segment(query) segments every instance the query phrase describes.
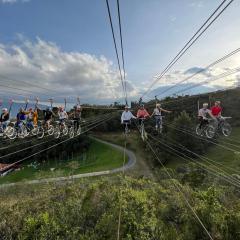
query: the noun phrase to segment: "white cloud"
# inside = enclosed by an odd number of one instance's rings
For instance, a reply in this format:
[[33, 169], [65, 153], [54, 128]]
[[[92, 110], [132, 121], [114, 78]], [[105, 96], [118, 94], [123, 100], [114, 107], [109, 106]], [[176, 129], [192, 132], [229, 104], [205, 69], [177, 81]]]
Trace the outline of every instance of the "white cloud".
[[[74, 97], [78, 96], [86, 101], [97, 102], [109, 101], [114, 99], [122, 97], [122, 88], [117, 69], [113, 66], [112, 62], [107, 59], [103, 56], [99, 57], [85, 53], [75, 52], [63, 52], [56, 44], [37, 38], [35, 42], [30, 41], [22, 37], [20, 45], [14, 45], [8, 46], [0, 43], [0, 84], [10, 85], [13, 87], [21, 88], [33, 92], [31, 95], [41, 95], [46, 98], [47, 95], [57, 98], [57, 96], [66, 97]], [[130, 97], [136, 94], [134, 86], [127, 82]], [[42, 87], [40, 89], [31, 85], [31, 83]], [[46, 87], [50, 91], [44, 90]], [[7, 79], [2, 77], [6, 75]], [[3, 89], [10, 90], [0, 86]], [[23, 91], [17, 92], [23, 94]], [[30, 84], [26, 84], [28, 81]], [[17, 91], [12, 89], [11, 91]]]
[[[237, 73], [228, 76], [223, 78], [217, 79], [217, 77], [224, 73], [226, 73], [230, 70], [235, 69], [235, 67], [214, 67], [202, 72], [191, 78], [185, 82], [183, 83], [189, 83], [193, 84], [198, 83], [205, 82], [207, 83], [202, 84], [209, 87], [218, 85], [224, 87], [229, 87], [234, 85], [234, 83], [237, 79]], [[193, 67], [184, 71], [178, 71], [167, 74], [164, 76], [162, 81], [163, 85], [172, 85], [177, 83], [185, 79], [193, 74], [194, 74], [194, 69], [196, 73], [198, 71], [202, 68], [197, 67]]]
[[7, 4], [11, 4], [19, 2], [24, 3], [31, 1], [29, 0], [0, 0], [0, 3]]

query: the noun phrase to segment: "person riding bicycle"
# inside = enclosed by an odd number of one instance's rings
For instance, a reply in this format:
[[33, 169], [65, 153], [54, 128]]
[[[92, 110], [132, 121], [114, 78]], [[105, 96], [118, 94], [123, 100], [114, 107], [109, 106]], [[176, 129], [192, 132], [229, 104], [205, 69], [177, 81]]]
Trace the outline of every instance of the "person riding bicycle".
[[208, 109], [208, 103], [203, 103], [203, 108], [200, 109], [198, 113], [198, 118], [200, 122], [200, 126], [199, 127], [200, 129], [204, 126], [209, 123], [209, 121], [207, 117], [209, 115], [212, 119], [216, 119], [215, 118], [212, 113], [210, 109]]
[[2, 111], [2, 113], [0, 117], [0, 123], [4, 132], [5, 128], [6, 129], [10, 121], [9, 120], [10, 116], [9, 115], [8, 109], [7, 108], [3, 108]]
[[26, 112], [22, 107], [18, 110], [20, 111], [18, 112], [16, 117], [17, 119], [16, 125], [15, 125], [18, 130], [22, 131], [23, 122], [26, 121]]
[[155, 127], [157, 131], [159, 127], [160, 131], [162, 130], [162, 112], [171, 113], [171, 111], [166, 110], [162, 108], [161, 109], [161, 105], [162, 104], [158, 103], [157, 102], [156, 107], [153, 112], [151, 116], [151, 117], [154, 116], [155, 118], [156, 125], [155, 126]]
[[46, 109], [47, 110], [43, 110], [44, 124], [47, 128], [48, 129], [52, 120], [52, 119], [54, 115], [52, 111], [48, 106]]
[[122, 114], [121, 117], [121, 124], [125, 124], [123, 125], [128, 124], [126, 125], [130, 126], [131, 120], [132, 118], [135, 119], [137, 118], [130, 112], [132, 111], [129, 111], [129, 108], [126, 104], [125, 109]]
[[34, 110], [31, 108], [30, 107], [27, 113], [27, 127], [32, 130], [34, 127], [34, 126], [38, 125], [36, 124], [37, 120], [37, 111], [36, 109]]
[[139, 120], [139, 124], [141, 124], [142, 120], [148, 117], [150, 117], [150, 115], [144, 107], [144, 104], [142, 104], [141, 103], [140, 108], [137, 112], [137, 117]]
[[220, 118], [221, 116], [222, 111], [222, 107], [221, 106], [220, 107], [221, 103], [220, 101], [215, 101], [215, 103], [213, 107], [211, 107], [211, 111], [213, 116], [217, 118]]
[[66, 111], [65, 112], [64, 107], [60, 106], [59, 109], [58, 113], [59, 121], [61, 123], [59, 123], [62, 128], [65, 126], [65, 122], [67, 118], [68, 120], [68, 115]]
[[73, 116], [74, 124], [74, 129], [77, 129], [75, 130], [79, 129], [80, 124], [81, 120], [81, 117], [82, 109], [80, 105], [75, 105], [73, 109], [73, 112], [68, 116]]
[[213, 107], [211, 107], [211, 111], [213, 116], [217, 119], [218, 122], [218, 126], [221, 120], [222, 107], [220, 106], [221, 102], [219, 101], [215, 101], [215, 103]]

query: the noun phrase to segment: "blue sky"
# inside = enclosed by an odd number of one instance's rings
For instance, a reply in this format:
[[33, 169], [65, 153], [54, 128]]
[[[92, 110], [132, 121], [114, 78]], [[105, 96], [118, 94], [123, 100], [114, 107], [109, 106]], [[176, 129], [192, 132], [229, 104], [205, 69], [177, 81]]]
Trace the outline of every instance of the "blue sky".
[[[27, 51], [24, 44], [26, 42], [32, 43], [31, 51], [38, 46], [36, 42], [40, 39], [45, 43], [44, 48], [50, 42], [55, 44], [58, 48], [60, 53], [72, 53], [87, 54], [100, 59], [103, 55], [109, 63], [108, 71], [113, 71], [115, 75], [116, 59], [108, 19], [105, 0], [14, 0], [10, 3], [4, 2], [9, 0], [0, 0], [0, 42], [4, 47], [4, 51], [13, 46], [19, 46], [23, 52]], [[133, 96], [137, 96], [137, 92], [142, 91], [150, 82], [154, 76], [160, 72], [177, 52], [214, 10], [221, 1], [217, 0], [138, 0], [121, 0], [122, 23], [127, 77], [131, 85], [130, 89], [134, 88]], [[172, 70], [184, 71], [193, 67], [203, 67], [216, 59], [240, 46], [240, 19], [239, 15], [240, 7], [240, 2], [236, 0], [217, 21]], [[115, 24], [117, 30], [116, 0], [109, 0]], [[229, 67], [239, 61], [238, 57], [227, 63]], [[119, 91], [119, 86], [113, 86]], [[160, 84], [166, 84], [166, 80]], [[16, 57], [14, 53], [12, 57]]]

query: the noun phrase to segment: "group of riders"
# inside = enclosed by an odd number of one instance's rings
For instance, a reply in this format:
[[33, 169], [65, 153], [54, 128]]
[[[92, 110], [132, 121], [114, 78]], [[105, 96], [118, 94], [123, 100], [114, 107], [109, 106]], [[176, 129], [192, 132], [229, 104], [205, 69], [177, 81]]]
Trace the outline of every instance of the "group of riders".
[[[16, 131], [20, 134], [25, 130], [31, 131], [38, 128], [39, 124], [39, 111], [42, 111], [43, 115], [43, 121], [41, 121], [41, 125], [47, 130], [49, 129], [54, 119], [58, 119], [57, 123], [58, 123], [60, 130], [66, 127], [66, 122], [69, 118], [73, 121], [74, 129], [78, 129], [80, 125], [82, 109], [80, 104], [76, 104], [71, 112], [68, 114], [63, 106], [56, 108], [58, 113], [54, 113], [51, 107], [46, 107], [46, 109], [40, 109], [36, 103], [35, 108], [30, 107], [28, 110], [26, 106], [25, 109], [21, 107], [18, 112], [16, 116], [16, 121], [13, 126]], [[10, 124], [10, 112], [7, 108], [3, 108], [0, 117], [0, 121], [1, 132], [2, 136]]]
[[140, 104], [140, 108], [138, 109], [137, 114], [136, 116], [133, 115], [129, 109], [130, 108], [126, 105], [121, 117], [121, 122], [122, 124], [130, 126], [131, 122], [131, 119], [137, 119], [139, 120], [139, 124], [141, 125], [145, 119], [153, 117], [155, 118], [155, 126], [156, 130], [162, 131], [162, 112], [170, 113], [173, 112], [162, 108], [160, 103], [157, 103], [156, 106], [153, 111], [152, 114], [149, 114], [147, 110], [145, 109], [144, 104]]
[[[145, 119], [149, 118], [154, 117], [155, 121], [155, 128], [160, 131], [161, 134], [162, 130], [162, 117], [163, 119], [162, 112], [169, 113], [173, 112], [162, 108], [160, 103], [157, 103], [156, 106], [151, 114], [148, 113], [143, 104], [141, 104], [136, 116], [133, 115], [129, 109], [130, 108], [126, 105], [121, 117], [121, 122], [122, 124], [130, 126], [131, 120], [132, 119], [139, 119], [139, 124], [141, 124]], [[212, 119], [218, 125], [222, 120], [222, 111], [221, 102], [219, 101], [215, 101], [214, 105], [210, 109], [208, 103], [203, 103], [203, 106], [198, 112], [199, 128], [202, 129], [207, 125], [209, 124], [209, 120]]]
[[[71, 112], [68, 114], [63, 106], [57, 107], [57, 113], [53, 112], [52, 108], [48, 107], [42, 110], [43, 114], [43, 120], [41, 125], [48, 130], [49, 129], [54, 118], [58, 118], [57, 122], [59, 126], [60, 130], [66, 127], [66, 120], [72, 119], [74, 126], [74, 130], [79, 128], [81, 119], [82, 108], [81, 108], [80, 104], [76, 104]], [[129, 128], [132, 119], [138, 119], [140, 126], [144, 121], [145, 119], [154, 117], [155, 121], [155, 129], [161, 133], [162, 133], [162, 129], [163, 123], [162, 121], [163, 117], [162, 113], [172, 113], [172, 111], [167, 110], [163, 108], [160, 103], [156, 103], [156, 106], [151, 114], [145, 109], [144, 104], [140, 104], [140, 106], [135, 117], [132, 113], [126, 104], [125, 109], [122, 113], [121, 118], [121, 123]], [[16, 116], [16, 121], [14, 127], [17, 131], [21, 133], [23, 131], [23, 127], [27, 128], [30, 131], [38, 127], [39, 123], [39, 118], [38, 114], [41, 109], [40, 109], [36, 103], [35, 108], [23, 109], [25, 108], [20, 108]], [[199, 126], [198, 124], [200, 130], [209, 124], [209, 119], [213, 120], [219, 124], [222, 119], [222, 109], [220, 101], [216, 101], [213, 107], [209, 108], [208, 103], [204, 103], [202, 108], [198, 112]], [[3, 108], [0, 118], [1, 135], [6, 130], [10, 122], [10, 114], [7, 108]]]

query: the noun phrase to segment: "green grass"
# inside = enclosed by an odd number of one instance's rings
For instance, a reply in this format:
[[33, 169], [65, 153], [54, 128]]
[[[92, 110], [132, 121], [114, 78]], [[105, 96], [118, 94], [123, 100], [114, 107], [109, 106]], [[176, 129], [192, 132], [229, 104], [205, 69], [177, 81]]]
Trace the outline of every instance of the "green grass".
[[[54, 160], [42, 163], [34, 166], [29, 164], [31, 162], [26, 163], [21, 170], [13, 172], [6, 176], [0, 178], [0, 184], [5, 183], [10, 183], [29, 180], [48, 178], [55, 177], [75, 175], [76, 174], [93, 172], [97, 171], [110, 170], [122, 166], [123, 158], [123, 153], [120, 151], [112, 147], [94, 140], [91, 140], [90, 147], [86, 153], [82, 153], [70, 160]], [[55, 170], [50, 171], [52, 167]]]

